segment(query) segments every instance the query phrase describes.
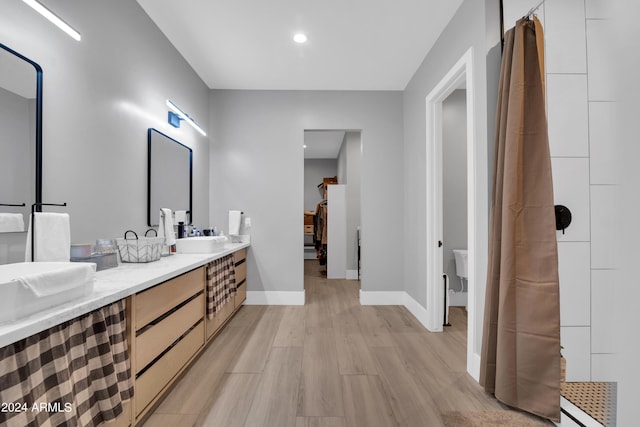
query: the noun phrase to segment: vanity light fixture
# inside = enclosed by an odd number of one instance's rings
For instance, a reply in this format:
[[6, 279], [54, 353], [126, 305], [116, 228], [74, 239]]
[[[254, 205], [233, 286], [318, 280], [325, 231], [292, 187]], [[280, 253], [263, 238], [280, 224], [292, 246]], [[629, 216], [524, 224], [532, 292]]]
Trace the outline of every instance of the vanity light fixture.
[[77, 41], [81, 41], [81, 35], [75, 30], [60, 18], [44, 6], [35, 0], [23, 0], [23, 2], [30, 6], [44, 17], [57, 26], [66, 33]]
[[196, 124], [194, 120], [183, 111], [175, 104], [171, 101], [167, 99], [166, 103], [168, 107], [173, 110], [168, 112], [168, 123], [177, 128], [181, 127], [180, 126], [180, 121], [184, 120], [197, 130], [201, 134], [206, 137], [206, 132], [198, 125]]
[[296, 33], [293, 38], [293, 39], [296, 43], [301, 44], [306, 43], [308, 39], [306, 35], [303, 33]]

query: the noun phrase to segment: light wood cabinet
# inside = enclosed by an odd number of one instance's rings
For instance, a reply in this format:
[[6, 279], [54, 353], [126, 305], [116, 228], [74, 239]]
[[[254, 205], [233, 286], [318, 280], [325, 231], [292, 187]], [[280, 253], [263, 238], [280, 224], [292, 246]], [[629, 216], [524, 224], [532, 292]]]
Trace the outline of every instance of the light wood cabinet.
[[143, 331], [137, 336], [136, 369], [136, 373], [148, 366], [151, 362], [176, 341], [188, 330], [204, 317], [204, 294], [201, 293], [180, 308], [149, 328]]
[[234, 254], [234, 257], [236, 273], [237, 292], [234, 299], [234, 307], [239, 307], [246, 299], [246, 277], [247, 273], [246, 269], [247, 265], [246, 258], [246, 249], [242, 249]]
[[204, 328], [203, 323], [200, 323], [174, 346], [146, 371], [136, 379], [135, 388], [135, 396], [136, 408], [143, 408], [137, 412], [142, 413], [147, 406], [158, 397], [161, 392], [168, 388], [172, 380], [193, 357], [203, 345], [204, 341]]
[[134, 385], [134, 398], [126, 409], [127, 415], [121, 415], [114, 427], [129, 426], [127, 419], [132, 420], [132, 425], [141, 424], [145, 417], [189, 365], [203, 350], [207, 342], [211, 341], [239, 308], [246, 297], [246, 248], [233, 253], [236, 274], [237, 292], [212, 320], [207, 319], [206, 310], [206, 267], [203, 266], [129, 297], [127, 309], [127, 324], [132, 374], [135, 378]]
[[204, 346], [205, 267], [201, 267], [132, 296], [130, 301], [132, 308], [131, 329], [130, 333], [132, 370], [135, 375], [134, 390], [134, 412], [136, 421], [140, 420], [155, 402], [161, 398], [162, 394], [172, 383]]
[[234, 307], [239, 307], [246, 299], [246, 281], [245, 281], [237, 288], [237, 292], [234, 298]]
[[136, 317], [135, 328], [139, 330], [163, 314], [169, 311], [179, 304], [195, 295], [195, 294], [204, 290], [205, 271], [204, 267], [201, 267], [137, 294], [135, 310]]

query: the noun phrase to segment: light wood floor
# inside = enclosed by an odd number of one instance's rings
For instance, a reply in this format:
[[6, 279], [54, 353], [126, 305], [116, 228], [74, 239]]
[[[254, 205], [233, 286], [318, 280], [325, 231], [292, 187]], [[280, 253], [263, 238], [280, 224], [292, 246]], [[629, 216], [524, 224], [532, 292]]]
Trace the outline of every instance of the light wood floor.
[[458, 410], [499, 410], [505, 408], [491, 397], [466, 373], [466, 318], [463, 309], [452, 309], [450, 317], [451, 327], [441, 334], [428, 333], [402, 306], [359, 306], [358, 281], [328, 280], [321, 275], [316, 260], [305, 262], [306, 306], [244, 306], [185, 374], [147, 420], [145, 427], [168, 426], [176, 427], [197, 426], [229, 427], [236, 426], [312, 427], [375, 426], [443, 426], [441, 414]]

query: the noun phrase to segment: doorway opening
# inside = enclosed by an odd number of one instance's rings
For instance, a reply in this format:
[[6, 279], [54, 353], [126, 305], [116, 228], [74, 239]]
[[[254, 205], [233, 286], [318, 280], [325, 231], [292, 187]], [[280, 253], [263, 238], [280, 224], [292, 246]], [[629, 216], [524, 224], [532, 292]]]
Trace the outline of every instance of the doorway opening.
[[442, 103], [442, 199], [443, 237], [443, 278], [445, 282], [446, 290], [445, 325], [452, 328], [445, 328], [444, 332], [463, 329], [466, 335], [467, 323], [468, 280], [467, 191], [467, 144], [466, 123], [467, 119], [466, 98], [466, 86], [463, 80]]
[[[474, 84], [473, 51], [471, 47], [458, 61], [426, 98], [427, 126], [426, 144], [427, 168], [426, 263], [426, 274], [427, 312], [426, 323], [427, 329], [433, 332], [442, 332], [446, 313], [446, 299], [448, 292], [445, 288], [444, 226], [443, 211], [443, 104], [456, 90], [465, 89], [466, 124], [463, 128], [465, 133], [466, 161], [459, 169], [466, 171], [466, 230], [467, 268], [466, 291], [467, 323], [467, 372], [478, 381], [479, 376], [482, 327], [483, 286], [478, 283], [486, 277], [488, 222], [488, 184], [486, 139], [484, 135], [480, 136], [475, 121], [477, 116], [474, 101]], [[456, 246], [462, 242], [453, 242]]]
[[360, 207], [362, 139], [360, 130], [311, 130], [304, 130], [304, 242], [303, 249], [305, 268], [305, 290], [307, 286], [307, 277], [356, 281], [359, 290], [360, 243], [359, 239], [361, 211]]

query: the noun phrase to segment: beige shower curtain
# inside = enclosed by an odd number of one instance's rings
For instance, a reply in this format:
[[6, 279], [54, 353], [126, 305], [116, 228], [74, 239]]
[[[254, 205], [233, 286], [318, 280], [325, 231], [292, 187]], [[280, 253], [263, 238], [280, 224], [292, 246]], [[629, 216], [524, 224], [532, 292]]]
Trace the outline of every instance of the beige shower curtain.
[[553, 420], [560, 419], [560, 348], [559, 291], [554, 203], [545, 106], [542, 26], [536, 21], [525, 19], [518, 21], [515, 27], [506, 33], [498, 96], [493, 194], [490, 228], [489, 256], [484, 319], [480, 381], [487, 391], [495, 394], [496, 398], [507, 405]]

